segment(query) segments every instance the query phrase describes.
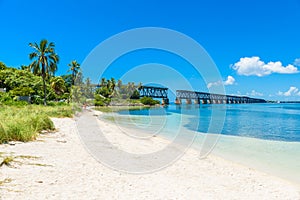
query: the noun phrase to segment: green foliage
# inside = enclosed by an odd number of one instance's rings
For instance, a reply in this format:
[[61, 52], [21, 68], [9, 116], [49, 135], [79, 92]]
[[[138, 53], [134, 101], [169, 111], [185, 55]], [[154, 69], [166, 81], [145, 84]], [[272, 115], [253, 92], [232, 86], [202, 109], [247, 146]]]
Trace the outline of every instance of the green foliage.
[[37, 104], [38, 105], [43, 104], [43, 98], [41, 96], [37, 95], [33, 95], [31, 99], [32, 103]]
[[12, 96], [8, 93], [4, 93], [0, 92], [0, 105], [2, 104], [6, 104], [4, 103], [7, 102], [13, 101], [13, 100]]
[[66, 89], [67, 88], [71, 88], [72, 84], [72, 75], [70, 74], [66, 74], [68, 75], [63, 75], [61, 76], [62, 78], [65, 82]]
[[34, 90], [29, 87], [17, 87], [9, 91], [12, 96], [31, 96], [29, 95], [34, 94]]
[[108, 104], [112, 101], [111, 100], [110, 98], [106, 98], [98, 94], [96, 94], [95, 97], [95, 103], [94, 101], [96, 107], [97, 106], [105, 106], [110, 105]]
[[112, 93], [109, 88], [105, 87], [100, 87], [102, 88], [98, 88], [96, 91], [96, 94], [98, 94], [106, 98], [109, 98], [110, 97]]
[[138, 85], [136, 85], [132, 82], [127, 83], [129, 84], [123, 85], [121, 80], [119, 80], [117, 86], [117, 90], [116, 95], [118, 98], [125, 99], [139, 99], [140, 95], [137, 89], [138, 89], [141, 84], [141, 83]]
[[0, 61], [0, 70], [3, 70], [7, 68], [5, 64], [4, 63]]
[[[138, 100], [140, 97], [139, 91], [136, 89], [140, 87], [141, 83], [138, 85], [136, 85], [132, 82], [127, 83], [129, 84], [123, 85], [121, 80], [116, 81], [113, 77], [109, 80], [104, 79], [106, 78], [102, 78], [100, 83], [100, 87], [96, 91], [96, 95], [100, 95], [103, 98], [109, 99], [109, 104], [112, 99], [114, 105], [121, 104], [127, 104], [129, 105], [133, 103], [129, 101], [132, 100]], [[97, 105], [108, 105], [108, 101], [107, 99], [105, 103], [103, 99], [99, 99], [101, 100], [96, 100]], [[139, 104], [140, 102], [139, 100], [138, 102], [134, 102], [134, 104]]]
[[56, 100], [62, 99], [61, 98], [61, 96], [62, 98], [64, 93], [67, 89], [65, 85], [65, 82], [63, 78], [58, 76], [59, 77], [52, 77], [50, 80], [50, 86], [54, 93], [55, 93], [54, 95]]
[[82, 87], [83, 92], [85, 97], [89, 99], [89, 98], [93, 98], [94, 96], [93, 87], [91, 83], [91, 81], [88, 77], [85, 81], [85, 83]]
[[38, 90], [42, 90], [42, 81], [41, 77], [35, 76], [35, 75], [28, 71], [15, 69], [13, 68], [8, 68], [4, 70], [0, 70], [0, 87], [8, 89], [6, 90], [8, 91], [18, 87], [27, 87], [32, 88], [36, 94]]
[[72, 102], [76, 103], [80, 103], [81, 104], [85, 102], [86, 100], [86, 98], [81, 90], [81, 87], [77, 86], [72, 86], [71, 94], [72, 100]]
[[16, 96], [17, 97], [12, 97], [10, 93], [1, 93], [0, 91], [0, 106], [6, 105], [15, 106], [20, 107], [18, 106], [23, 106], [28, 104], [28, 102], [24, 101], [18, 101], [18, 97]]
[[133, 94], [130, 96], [130, 99], [139, 99], [140, 98], [140, 94], [138, 90], [134, 90]]
[[30, 71], [31, 71], [30, 66], [22, 65], [20, 67], [21, 70]]
[[96, 94], [99, 94], [106, 98], [110, 98], [115, 94], [115, 90], [116, 82], [114, 78], [109, 79], [111, 80], [105, 80], [107, 79], [103, 78], [102, 77], [100, 85], [101, 87], [96, 90]]
[[142, 104], [147, 105], [153, 105], [160, 104], [160, 101], [156, 100], [152, 99], [154, 98], [148, 97], [142, 97], [140, 100]]
[[[4, 70], [0, 70], [0, 87], [6, 88], [11, 99], [17, 96], [32, 96], [32, 103], [38, 104], [42, 104], [43, 100], [42, 98], [44, 94], [43, 87], [43, 82], [42, 77], [35, 75], [28, 71], [24, 70], [20, 70], [11, 68], [8, 68]], [[49, 82], [51, 83], [45, 82], [46, 92], [46, 99], [49, 101], [54, 100], [69, 99], [69, 92], [67, 91], [67, 87], [65, 82], [63, 78], [58, 76], [59, 77], [52, 77]], [[8, 100], [3, 100], [0, 94], [0, 102], [5, 102]]]

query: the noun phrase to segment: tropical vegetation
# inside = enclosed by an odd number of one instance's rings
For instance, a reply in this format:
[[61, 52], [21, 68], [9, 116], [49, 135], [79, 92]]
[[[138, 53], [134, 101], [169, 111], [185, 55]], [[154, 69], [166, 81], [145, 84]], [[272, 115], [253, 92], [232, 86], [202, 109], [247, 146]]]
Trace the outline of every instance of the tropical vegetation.
[[55, 44], [44, 39], [37, 43], [29, 43], [29, 47], [33, 49], [29, 56], [31, 62], [28, 66], [22, 65], [18, 68], [6, 66], [4, 62], [0, 62], [0, 143], [7, 142], [13, 140], [28, 141], [34, 139], [41, 130], [54, 130], [53, 124], [49, 117], [69, 117], [73, 115], [75, 105], [88, 104], [97, 106], [120, 105], [138, 105], [136, 106], [160, 104], [159, 102], [148, 97], [141, 98], [138, 89], [142, 83], [137, 84], [130, 82], [124, 85], [121, 80], [117, 80], [113, 78], [107, 79], [102, 77], [99, 83], [93, 84], [89, 78], [84, 79], [79, 63], [74, 59], [68, 65], [70, 74], [56, 76], [55, 73], [58, 69], [59, 57], [55, 50]]
[[57, 54], [55, 52], [55, 46], [53, 42], [48, 43], [48, 41], [44, 39], [45, 40], [41, 40], [40, 44], [34, 43], [29, 43], [29, 46], [33, 48], [34, 50], [33, 52], [29, 54], [29, 58], [34, 61], [29, 65], [29, 67], [33, 72], [33, 73], [37, 75], [41, 75], [43, 81], [44, 101], [44, 105], [46, 105], [46, 94], [47, 96], [46, 89], [46, 79], [50, 79], [51, 76], [54, 76], [54, 74], [57, 69], [57, 63], [59, 62], [59, 58]]

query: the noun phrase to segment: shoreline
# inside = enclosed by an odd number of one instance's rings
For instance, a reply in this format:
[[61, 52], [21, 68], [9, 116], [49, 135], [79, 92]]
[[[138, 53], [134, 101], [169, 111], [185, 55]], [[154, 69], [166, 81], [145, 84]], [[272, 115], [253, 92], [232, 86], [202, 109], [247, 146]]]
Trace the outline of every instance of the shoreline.
[[[231, 162], [240, 166], [247, 167], [252, 169], [266, 174], [280, 180], [288, 182], [290, 184], [294, 185], [300, 189], [300, 185], [299, 178], [291, 178], [292, 175], [289, 172], [288, 176], [285, 172], [285, 175], [274, 172], [275, 170], [267, 171], [270, 169], [263, 165], [260, 166], [253, 163], [258, 163], [258, 160], [256, 160], [250, 164], [248, 160], [241, 160], [241, 155], [237, 156], [230, 152], [221, 152], [222, 148], [224, 148], [224, 144], [219, 144], [225, 141], [233, 140], [233, 143], [242, 143], [245, 139], [251, 141], [251, 143], [255, 143], [260, 142], [265, 143], [269, 143], [269, 145], [277, 145], [283, 143], [287, 143], [292, 144], [299, 145], [299, 142], [289, 142], [273, 140], [268, 140], [257, 138], [243, 137], [232, 135], [221, 135], [216, 145], [212, 151], [208, 156], [216, 157], [216, 158], [225, 160], [227, 162]], [[192, 149], [192, 150], [199, 154], [200, 148], [197, 139], [194, 140], [192, 144], [188, 149]], [[159, 134], [157, 137], [160, 139], [165, 140], [166, 143], [169, 143], [171, 139], [168, 136]], [[104, 118], [100, 119], [98, 118], [99, 121], [103, 121], [113, 126], [116, 126], [113, 121]], [[96, 115], [102, 115], [101, 111], [96, 111]], [[202, 136], [207, 134], [200, 133]], [[123, 127], [124, 129], [128, 129], [128, 127]], [[242, 148], [246, 148], [243, 145]], [[132, 131], [132, 129], [129, 130]], [[192, 135], [192, 131], [191, 132]]]
[[[135, 175], [113, 170], [96, 161], [87, 151], [83, 145], [77, 132], [75, 119], [65, 118], [53, 118], [54, 123], [59, 132], [41, 134], [36, 141], [25, 143], [18, 143], [14, 145], [0, 145], [0, 152], [13, 153], [12, 156], [25, 155], [29, 158], [18, 158], [19, 163], [13, 163], [14, 167], [1, 166], [0, 171], [0, 181], [8, 178], [12, 180], [8, 183], [0, 184], [0, 198], [11, 199], [17, 198], [30, 199], [50, 199], [67, 198], [80, 199], [84, 198], [95, 199], [103, 198], [110, 199], [197, 199], [201, 198], [214, 199], [251, 199], [255, 198], [264, 199], [299, 199], [300, 195], [298, 186], [256, 170], [210, 155], [206, 159], [200, 160], [195, 150], [190, 149], [178, 160], [168, 167], [150, 174]], [[122, 134], [119, 129], [106, 121], [98, 120], [103, 129], [111, 131], [106, 133], [115, 144], [134, 152], [138, 149], [128, 140], [124, 140], [118, 136]], [[159, 137], [155, 137], [150, 140], [143, 141], [143, 146], [139, 147], [138, 151], [149, 151], [148, 147], [163, 148], [167, 141]]]
[[[297, 156], [297, 152], [300, 152], [300, 143], [298, 142], [282, 141], [248, 137], [244, 137], [233, 135], [226, 135], [220, 134], [218, 140], [218, 141], [210, 154], [241, 165], [252, 168], [278, 178], [289, 182], [296, 185], [300, 188], [300, 176], [298, 175], [300, 166], [300, 161]], [[199, 132], [190, 148], [200, 152], [202, 140], [207, 135], [216, 135], [214, 134], [207, 134]], [[131, 131], [135, 129], [135, 127], [127, 126], [120, 123], [116, 123], [109, 118], [113, 117], [102, 112], [102, 114], [108, 116], [108, 118], [103, 117], [101, 120], [103, 120], [114, 125], [119, 125], [125, 129]], [[158, 134], [159, 137], [168, 141], [172, 141], [172, 136], [165, 134]], [[194, 132], [185, 128], [183, 132], [194, 134]], [[102, 111], [96, 111], [100, 116]], [[137, 128], [136, 131], [144, 131]], [[117, 119], [121, 116], [117, 114]]]

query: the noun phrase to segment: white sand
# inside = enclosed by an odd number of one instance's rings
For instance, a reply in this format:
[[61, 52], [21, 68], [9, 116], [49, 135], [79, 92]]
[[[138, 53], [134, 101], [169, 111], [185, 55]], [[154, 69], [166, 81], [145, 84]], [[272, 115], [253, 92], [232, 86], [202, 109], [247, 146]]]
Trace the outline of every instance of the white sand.
[[[55, 119], [54, 122], [59, 132], [40, 135], [37, 141], [12, 145], [0, 145], [0, 153], [14, 156], [17, 162], [12, 162], [12, 167], [2, 166], [0, 169], [0, 199], [281, 199], [300, 199], [299, 187], [290, 183], [263, 173], [222, 159], [211, 155], [201, 161], [197, 152], [190, 149], [182, 158], [172, 165], [154, 173], [139, 175], [130, 174], [111, 170], [95, 160], [85, 149], [77, 133], [74, 119]], [[149, 152], [153, 148], [162, 148], [166, 141], [160, 138], [156, 137], [143, 141], [143, 145], [137, 149], [133, 141], [120, 139], [121, 131], [114, 125], [99, 120], [101, 127], [109, 133], [107, 137], [113, 144], [132, 152]], [[35, 156], [39, 158], [29, 157], [25, 158], [17, 157], [21, 155], [26, 156]], [[6, 183], [1, 183], [6, 178]]]

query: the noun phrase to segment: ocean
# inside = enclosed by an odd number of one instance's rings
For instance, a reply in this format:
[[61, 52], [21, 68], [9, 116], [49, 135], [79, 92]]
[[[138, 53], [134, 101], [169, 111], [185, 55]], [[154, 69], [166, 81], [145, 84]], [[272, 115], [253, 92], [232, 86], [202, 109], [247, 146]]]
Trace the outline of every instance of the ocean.
[[127, 131], [131, 129], [139, 130], [150, 135], [159, 135], [172, 141], [186, 141], [191, 140], [193, 148], [198, 149], [201, 153], [206, 148], [205, 152], [210, 153], [255, 169], [286, 179], [295, 183], [300, 184], [300, 104], [269, 104], [211, 104], [197, 105], [193, 104], [189, 105], [170, 105], [166, 107], [160, 107], [144, 109], [126, 110], [120, 111], [116, 113], [106, 114], [103, 118], [112, 117], [120, 128], [124, 127]]

